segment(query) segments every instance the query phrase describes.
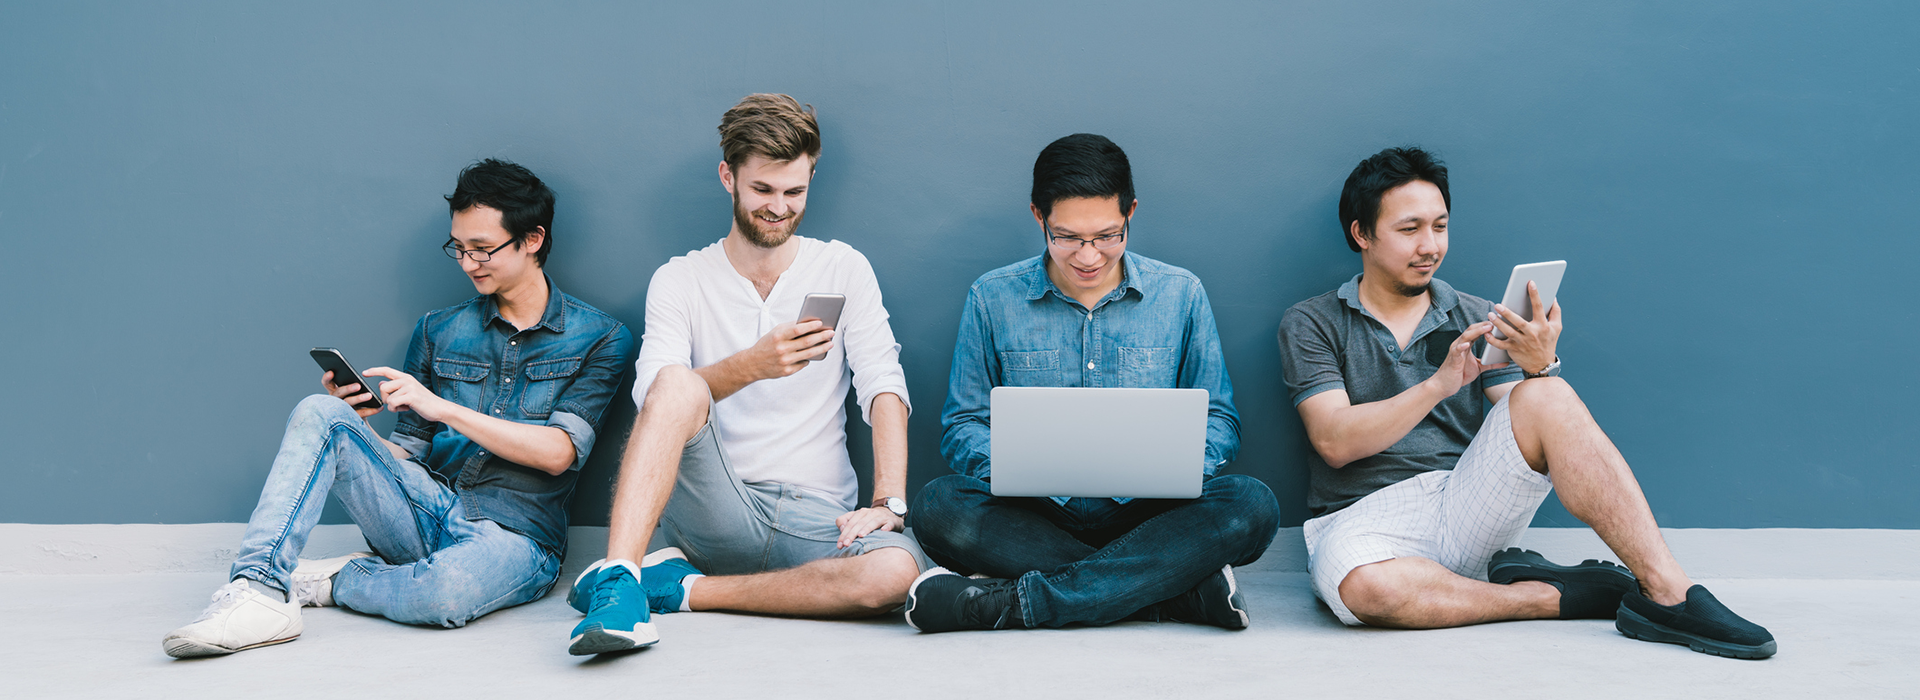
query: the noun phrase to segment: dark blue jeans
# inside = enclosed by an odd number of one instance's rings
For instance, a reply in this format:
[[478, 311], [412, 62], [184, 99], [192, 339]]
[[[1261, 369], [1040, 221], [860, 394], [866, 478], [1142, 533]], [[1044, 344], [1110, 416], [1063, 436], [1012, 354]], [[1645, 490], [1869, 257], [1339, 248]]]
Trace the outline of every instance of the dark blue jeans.
[[1005, 498], [993, 496], [986, 481], [950, 474], [928, 483], [919, 493], [910, 512], [911, 524], [926, 553], [936, 562], [959, 571], [1017, 580], [1022, 619], [1026, 627], [1059, 627], [1071, 624], [1101, 625], [1115, 622], [1189, 590], [1226, 565], [1243, 566], [1259, 559], [1279, 529], [1277, 502], [1269, 488], [1256, 479], [1240, 475], [1221, 475], [1207, 481], [1197, 499], [1138, 499], [1122, 504], [1109, 499], [1070, 499], [1064, 507], [1047, 498]]

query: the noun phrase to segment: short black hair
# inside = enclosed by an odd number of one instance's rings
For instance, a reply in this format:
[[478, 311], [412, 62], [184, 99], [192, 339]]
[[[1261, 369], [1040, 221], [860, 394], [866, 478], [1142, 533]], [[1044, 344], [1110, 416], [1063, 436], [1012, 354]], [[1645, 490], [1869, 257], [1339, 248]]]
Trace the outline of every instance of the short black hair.
[[1122, 149], [1104, 136], [1084, 133], [1078, 133], [1055, 140], [1042, 150], [1034, 165], [1031, 201], [1044, 218], [1049, 216], [1055, 203], [1064, 199], [1118, 197], [1121, 214], [1128, 214], [1136, 198], [1128, 158]]
[[1438, 188], [1449, 211], [1451, 207], [1446, 166], [1439, 158], [1416, 146], [1387, 148], [1369, 157], [1358, 164], [1346, 180], [1338, 205], [1341, 233], [1351, 250], [1358, 252], [1362, 249], [1351, 234], [1355, 221], [1359, 222], [1361, 234], [1371, 239], [1379, 216], [1381, 200], [1385, 192], [1416, 180], [1429, 182]]
[[545, 228], [545, 242], [536, 253], [536, 263], [542, 268], [553, 246], [554, 236], [552, 225], [554, 215], [555, 195], [543, 182], [526, 168], [508, 161], [489, 158], [468, 166], [459, 173], [455, 191], [446, 197], [451, 213], [457, 213], [480, 204], [502, 212], [501, 224], [516, 244], [524, 244], [525, 238], [538, 228]]

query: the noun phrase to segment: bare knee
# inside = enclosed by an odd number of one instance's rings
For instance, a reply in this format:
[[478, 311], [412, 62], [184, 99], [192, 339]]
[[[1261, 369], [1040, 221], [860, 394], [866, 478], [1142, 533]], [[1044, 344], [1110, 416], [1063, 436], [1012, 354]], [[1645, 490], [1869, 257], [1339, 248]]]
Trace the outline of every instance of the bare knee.
[[1519, 382], [1508, 395], [1509, 412], [1515, 416], [1557, 413], [1574, 407], [1584, 412], [1584, 404], [1569, 383], [1558, 377], [1540, 377]]
[[1340, 584], [1338, 591], [1342, 602], [1354, 616], [1369, 625], [1381, 627], [1402, 627], [1407, 612], [1417, 601], [1418, 596], [1412, 581], [1405, 571], [1405, 563], [1396, 559], [1361, 566], [1350, 571]]
[[1548, 473], [1555, 446], [1564, 444], [1584, 434], [1591, 435], [1598, 430], [1580, 397], [1567, 382], [1557, 377], [1544, 377], [1522, 381], [1513, 388], [1507, 399], [1509, 418], [1516, 442], [1530, 468], [1537, 472]]
[[852, 569], [853, 580], [849, 582], [849, 601], [873, 616], [892, 610], [905, 602], [908, 589], [919, 573], [918, 564], [910, 553], [900, 547], [887, 547], [858, 556], [854, 560], [860, 564]]
[[711, 401], [711, 391], [705, 380], [689, 368], [678, 365], [669, 365], [659, 371], [647, 392], [641, 412], [641, 420], [651, 416], [687, 419], [696, 419], [700, 423], [704, 423]]

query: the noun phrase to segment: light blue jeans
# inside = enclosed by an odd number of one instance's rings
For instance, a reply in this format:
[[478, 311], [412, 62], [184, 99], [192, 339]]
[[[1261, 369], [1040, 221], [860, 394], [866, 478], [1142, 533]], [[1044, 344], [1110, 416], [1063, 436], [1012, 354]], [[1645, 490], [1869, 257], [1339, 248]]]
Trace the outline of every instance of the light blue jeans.
[[335, 576], [331, 595], [340, 606], [406, 623], [455, 627], [493, 611], [543, 597], [556, 581], [561, 561], [528, 538], [506, 530], [490, 520], [467, 520], [457, 493], [433, 478], [419, 461], [397, 459], [347, 403], [327, 395], [313, 395], [302, 401], [292, 413], [278, 453], [230, 574], [291, 591], [291, 574], [330, 492], [345, 506], [378, 557], [356, 559]]

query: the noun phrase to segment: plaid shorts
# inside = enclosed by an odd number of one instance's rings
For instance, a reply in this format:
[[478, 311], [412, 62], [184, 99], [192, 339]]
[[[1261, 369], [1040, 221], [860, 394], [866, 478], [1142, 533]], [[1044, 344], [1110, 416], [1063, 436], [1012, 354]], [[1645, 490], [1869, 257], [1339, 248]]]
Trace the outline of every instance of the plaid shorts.
[[1338, 588], [1353, 568], [1400, 557], [1422, 557], [1436, 562], [1459, 575], [1484, 581], [1491, 555], [1517, 544], [1538, 508], [1553, 487], [1550, 478], [1529, 468], [1514, 437], [1506, 399], [1496, 404], [1453, 470], [1428, 472], [1380, 489], [1341, 510], [1309, 520], [1303, 526], [1315, 594], [1347, 625], [1363, 625], [1341, 601]]

